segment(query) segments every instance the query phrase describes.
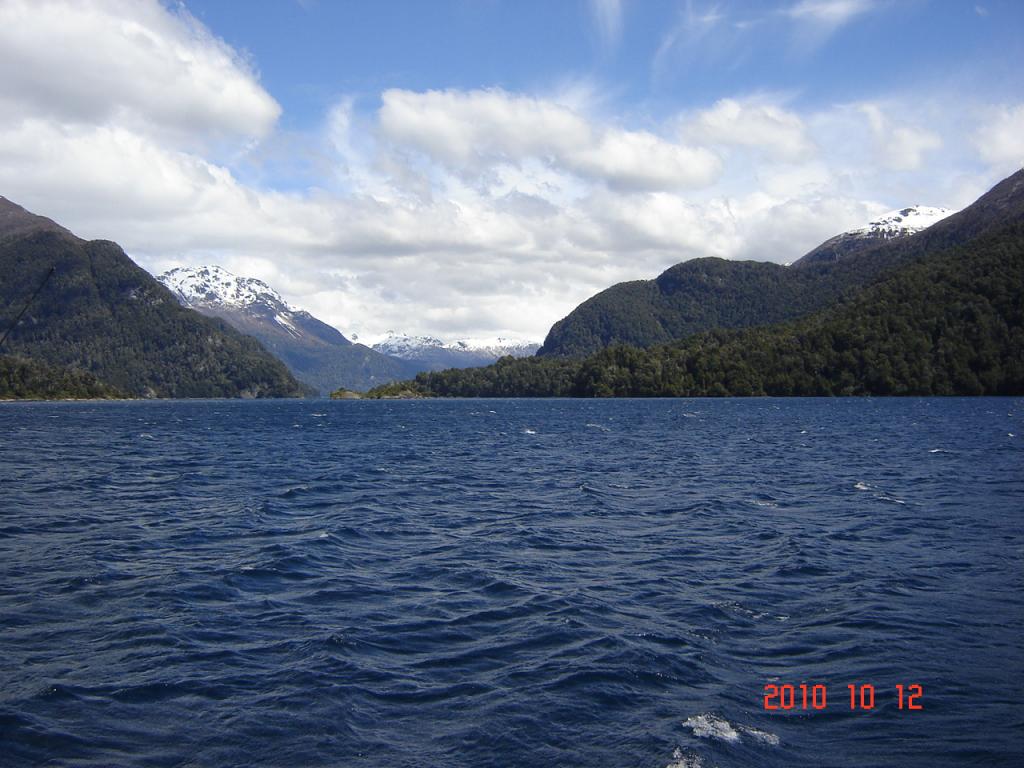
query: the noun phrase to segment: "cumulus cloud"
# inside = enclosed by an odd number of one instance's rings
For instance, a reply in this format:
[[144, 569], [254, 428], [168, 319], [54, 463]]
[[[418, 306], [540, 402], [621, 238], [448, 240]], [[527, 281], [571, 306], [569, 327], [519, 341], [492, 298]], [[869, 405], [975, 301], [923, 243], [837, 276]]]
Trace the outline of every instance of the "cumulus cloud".
[[154, 0], [110, 0], [72, 3], [49, 0], [6, 0], [0, 7], [0, 114], [51, 118], [62, 123], [114, 123], [122, 127], [192, 139], [224, 136], [259, 137], [266, 135], [280, 115], [280, 107], [260, 85], [248, 65], [231, 48], [213, 36], [183, 9], [171, 11]]
[[921, 168], [925, 153], [942, 148], [942, 141], [939, 135], [928, 129], [906, 124], [899, 124], [889, 119], [877, 104], [859, 104], [860, 111], [866, 117], [875, 141], [879, 161], [886, 167], [893, 170], [909, 171]]
[[384, 135], [392, 141], [417, 148], [450, 169], [477, 172], [495, 162], [519, 163], [532, 159], [541, 160], [557, 168], [622, 189], [665, 189], [706, 186], [714, 181], [720, 170], [718, 158], [706, 148], [681, 145], [645, 131], [633, 131], [597, 124], [570, 108], [551, 100], [511, 94], [499, 89], [470, 91], [441, 91], [415, 92], [391, 89], [383, 94], [380, 123]]
[[699, 112], [683, 129], [686, 134], [713, 144], [736, 145], [761, 149], [770, 154], [785, 160], [797, 160], [806, 158], [814, 153], [815, 148], [800, 117], [773, 104], [739, 100], [726, 98], [718, 101], [711, 108]]
[[974, 144], [984, 161], [1007, 172], [1021, 168], [1024, 164], [1024, 103], [1013, 106], [1004, 106], [991, 110], [984, 125], [979, 128], [974, 137]]

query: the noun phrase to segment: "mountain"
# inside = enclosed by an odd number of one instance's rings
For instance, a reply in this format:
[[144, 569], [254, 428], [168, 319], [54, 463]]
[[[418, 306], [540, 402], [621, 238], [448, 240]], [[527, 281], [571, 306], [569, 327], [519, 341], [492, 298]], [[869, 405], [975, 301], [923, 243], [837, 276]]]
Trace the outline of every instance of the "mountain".
[[156, 278], [170, 289], [182, 304], [205, 315], [222, 319], [241, 332], [254, 337], [286, 364], [297, 378], [324, 393], [340, 387], [362, 391], [374, 386], [413, 375], [421, 369], [402, 360], [389, 357], [361, 344], [355, 344], [334, 328], [305, 311], [291, 306], [272, 288], [258, 279], [236, 276], [216, 265], [192, 268], [178, 267]]
[[417, 371], [437, 370], [472, 367], [490, 364], [505, 356], [520, 357], [533, 356], [541, 346], [536, 343], [499, 337], [494, 339], [478, 340], [469, 339], [446, 342], [434, 337], [424, 336], [413, 336], [390, 332], [387, 338], [373, 345], [373, 350], [413, 363]]
[[[741, 328], [797, 318], [828, 306], [870, 284], [920, 253], [921, 239], [911, 244], [919, 234], [934, 231], [940, 238], [951, 232], [948, 246], [991, 223], [992, 212], [980, 200], [968, 210], [952, 215], [945, 209], [918, 206], [893, 212], [863, 227], [828, 240], [789, 267], [763, 262], [698, 258], [672, 266], [656, 279], [620, 283], [590, 298], [553, 326], [538, 354], [572, 356], [591, 354], [609, 345], [622, 343], [643, 347], [666, 343], [712, 328]], [[994, 206], [998, 187], [990, 192]]]
[[[859, 291], [802, 318], [747, 328], [707, 330], [670, 343], [644, 349], [625, 345], [612, 345], [585, 358], [543, 356], [520, 360], [503, 360], [486, 368], [418, 375], [414, 382], [397, 384], [369, 393], [372, 397], [412, 391], [421, 396], [630, 396], [817, 395], [1024, 395], [1024, 170], [999, 183], [973, 205], [913, 235], [876, 245], [849, 261], [896, 265]], [[820, 270], [822, 265], [812, 265], [801, 271]]]
[[826, 241], [795, 262], [791, 266], [798, 269], [815, 263], [837, 261], [863, 251], [881, 242], [918, 233], [955, 213], [950, 209], [917, 205], [888, 213], [874, 220], [865, 226], [842, 233]]
[[0, 238], [5, 238], [25, 235], [37, 232], [54, 232], [69, 236], [73, 236], [71, 232], [59, 225], [51, 219], [32, 213], [0, 195]]
[[105, 240], [84, 241], [50, 220], [34, 214], [0, 197], [0, 328], [8, 328], [51, 267], [55, 271], [9, 336], [3, 350], [45, 365], [89, 374], [103, 384], [129, 395], [148, 397], [259, 397], [300, 396], [307, 391], [282, 365], [255, 341], [217, 320], [207, 318], [180, 306], [169, 291], [131, 260], [117, 244]]

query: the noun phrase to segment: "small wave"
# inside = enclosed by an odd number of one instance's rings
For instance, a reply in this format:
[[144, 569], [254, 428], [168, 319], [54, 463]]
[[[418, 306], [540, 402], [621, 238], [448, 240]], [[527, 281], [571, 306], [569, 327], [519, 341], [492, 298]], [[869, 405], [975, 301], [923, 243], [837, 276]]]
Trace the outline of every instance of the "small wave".
[[772, 746], [779, 746], [780, 740], [777, 735], [750, 726], [742, 725], [734, 726], [725, 719], [710, 713], [705, 713], [689, 718], [681, 724], [692, 729], [695, 736], [701, 738], [716, 739], [730, 743], [738, 743], [742, 740], [741, 733], [754, 740]]
[[538, 433], [534, 430], [528, 428], [523, 430], [525, 434], [528, 434], [533, 435]]
[[944, 449], [936, 448], [928, 451], [931, 454], [939, 454], [937, 453], [945, 454], [949, 454], [953, 452]]
[[137, 436], [141, 439], [145, 439], [154, 440], [156, 439], [153, 434], [147, 433], [141, 433]]
[[599, 424], [593, 423], [587, 423], [585, 426], [588, 428], [592, 428], [607, 432], [610, 431], [609, 428]]
[[862, 481], [858, 481], [853, 487], [857, 490], [865, 491], [872, 490], [872, 486]]
[[881, 494], [876, 494], [876, 498], [880, 500], [892, 503], [899, 504], [906, 504], [906, 501], [883, 493], [879, 493]]

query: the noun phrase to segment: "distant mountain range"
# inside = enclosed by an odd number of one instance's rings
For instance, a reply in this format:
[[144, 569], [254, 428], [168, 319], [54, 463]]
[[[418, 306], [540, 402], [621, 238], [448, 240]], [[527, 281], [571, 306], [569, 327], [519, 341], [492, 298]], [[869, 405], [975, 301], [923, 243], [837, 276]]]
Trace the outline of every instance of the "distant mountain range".
[[333, 327], [319, 320], [309, 313], [291, 306], [272, 288], [258, 279], [236, 276], [217, 266], [175, 268], [159, 276], [159, 280], [172, 291], [182, 305], [208, 316], [221, 318], [238, 330], [257, 339], [270, 351], [285, 363], [297, 378], [324, 394], [339, 387], [361, 391], [394, 380], [413, 376], [423, 368], [409, 362], [382, 354], [361, 344], [355, 344]]
[[931, 225], [918, 230], [915, 209], [850, 236], [860, 244], [834, 257], [810, 259], [797, 269], [703, 258], [672, 267], [656, 280], [621, 284], [593, 297], [552, 330], [539, 357], [502, 361], [485, 368], [434, 373], [374, 390], [368, 396], [611, 397], [766, 395], [784, 396], [885, 395], [1024, 395], [1024, 169], [1004, 180], [960, 213], [937, 212]]
[[540, 347], [539, 343], [503, 338], [484, 340], [469, 339], [446, 342], [434, 337], [418, 336], [390, 332], [387, 338], [373, 345], [373, 350], [421, 365], [421, 370], [442, 370], [448, 368], [464, 368], [490, 364], [503, 357], [528, 357], [534, 355]]
[[362, 391], [384, 383], [411, 377], [420, 372], [449, 368], [487, 365], [506, 355], [525, 356], [534, 354], [540, 345], [500, 339], [489, 342], [458, 341], [449, 343], [433, 337], [413, 336], [391, 332], [386, 339], [369, 347], [346, 338], [341, 332], [305, 311], [292, 306], [275, 290], [259, 279], [236, 276], [219, 266], [177, 267], [157, 277], [183, 305], [206, 315], [223, 319], [240, 331], [254, 337], [285, 363], [298, 379], [325, 393], [337, 388]]
[[299, 396], [309, 393], [282, 364], [254, 340], [218, 320], [207, 318], [181, 306], [164, 286], [133, 262], [115, 242], [82, 240], [51, 220], [28, 212], [5, 198], [0, 198], [0, 328], [9, 328], [52, 267], [52, 275], [7, 339], [3, 352], [15, 354], [0, 364], [0, 396], [63, 396], [55, 389], [30, 384], [59, 376], [68, 384], [63, 390], [87, 394], [112, 393], [144, 397], [266, 397]]

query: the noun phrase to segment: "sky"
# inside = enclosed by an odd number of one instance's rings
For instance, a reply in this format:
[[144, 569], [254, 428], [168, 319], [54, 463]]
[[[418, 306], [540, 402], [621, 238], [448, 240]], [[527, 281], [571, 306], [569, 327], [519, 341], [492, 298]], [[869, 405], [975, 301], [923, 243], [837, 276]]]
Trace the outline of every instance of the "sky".
[[832, 235], [909, 204], [963, 207], [1024, 164], [1024, 5], [1016, 0], [790, 0], [755, 2], [683, 0], [450, 0], [412, 1], [252, 0], [0, 0], [0, 194], [87, 237], [115, 240], [142, 266], [155, 274], [175, 266], [217, 264], [237, 274], [263, 279], [290, 301], [360, 340], [371, 342], [390, 331], [454, 338], [542, 340], [550, 326], [591, 295], [619, 281], [651, 278], [677, 262], [701, 256], [789, 263]]

